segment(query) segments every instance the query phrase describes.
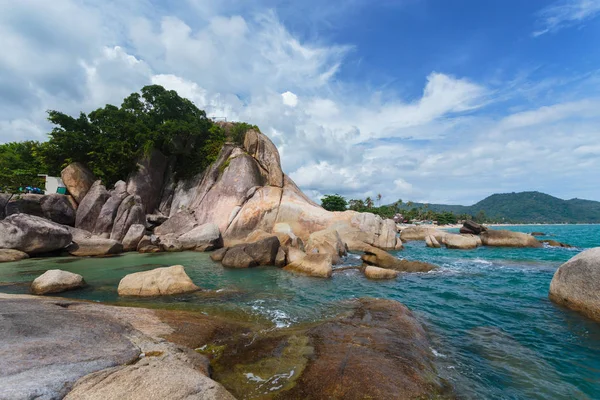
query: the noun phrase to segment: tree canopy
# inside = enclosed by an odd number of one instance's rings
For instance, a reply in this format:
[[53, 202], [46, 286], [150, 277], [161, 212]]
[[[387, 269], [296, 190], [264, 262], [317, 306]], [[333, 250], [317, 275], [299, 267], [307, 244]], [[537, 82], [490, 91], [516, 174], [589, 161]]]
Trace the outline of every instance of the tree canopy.
[[322, 207], [329, 211], [345, 211], [347, 208], [347, 203], [344, 197], [337, 194], [333, 195], [326, 195], [321, 199]]

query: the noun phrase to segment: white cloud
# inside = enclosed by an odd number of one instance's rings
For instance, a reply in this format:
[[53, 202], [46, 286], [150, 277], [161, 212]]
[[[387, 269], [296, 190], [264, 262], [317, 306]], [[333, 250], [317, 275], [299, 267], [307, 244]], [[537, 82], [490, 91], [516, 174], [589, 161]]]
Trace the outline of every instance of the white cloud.
[[283, 103], [284, 104], [291, 107], [296, 107], [298, 103], [298, 96], [293, 93], [289, 91], [287, 91], [281, 94]]
[[596, 17], [600, 12], [600, 0], [562, 0], [545, 8], [538, 12], [538, 22], [542, 27], [533, 33], [535, 37], [554, 32], [566, 27], [578, 24]]

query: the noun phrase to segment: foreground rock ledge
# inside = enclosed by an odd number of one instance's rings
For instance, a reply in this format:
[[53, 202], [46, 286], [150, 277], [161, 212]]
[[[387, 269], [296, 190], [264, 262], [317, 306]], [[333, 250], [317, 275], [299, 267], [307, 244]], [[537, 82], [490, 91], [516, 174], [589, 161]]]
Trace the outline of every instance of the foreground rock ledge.
[[[34, 399], [42, 400], [59, 399], [67, 395], [66, 399], [176, 399], [234, 399], [222, 386], [208, 377], [208, 359], [190, 350], [165, 341], [160, 337], [172, 334], [174, 329], [162, 322], [157, 311], [136, 308], [114, 307], [88, 303], [67, 301], [63, 299], [0, 294], [0, 333], [2, 337], [0, 344], [0, 399]], [[140, 360], [141, 352], [147, 356]]]
[[574, 257], [558, 268], [550, 284], [549, 298], [554, 302], [577, 311], [597, 321], [600, 321], [600, 246], [583, 252]]

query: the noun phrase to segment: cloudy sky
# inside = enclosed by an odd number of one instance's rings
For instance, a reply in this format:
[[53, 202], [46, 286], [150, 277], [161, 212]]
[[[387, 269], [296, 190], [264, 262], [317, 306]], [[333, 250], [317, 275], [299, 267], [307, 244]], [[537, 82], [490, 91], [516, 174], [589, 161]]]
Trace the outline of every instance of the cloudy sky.
[[125, 96], [152, 82], [174, 89], [213, 116], [256, 123], [279, 147], [285, 171], [312, 197], [335, 192], [354, 199], [383, 194], [383, 203], [402, 200], [471, 204], [494, 192], [538, 190], [563, 198], [600, 199], [600, 0], [450, 0], [300, 0], [183, 0], [179, 1], [151, 0], [0, 0], [0, 143], [29, 139], [44, 140], [49, 129], [44, 110], [55, 109], [74, 114], [90, 111], [107, 103], [119, 104]]

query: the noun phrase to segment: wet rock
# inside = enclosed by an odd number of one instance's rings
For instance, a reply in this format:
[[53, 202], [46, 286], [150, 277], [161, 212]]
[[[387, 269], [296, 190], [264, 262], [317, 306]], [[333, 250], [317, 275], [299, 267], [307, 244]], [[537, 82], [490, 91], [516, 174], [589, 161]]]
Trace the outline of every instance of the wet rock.
[[101, 211], [103, 206], [110, 196], [99, 179], [90, 187], [85, 196], [79, 203], [76, 214], [76, 218], [75, 227], [93, 232], [96, 224], [97, 219]]
[[40, 203], [43, 214], [44, 217], [60, 224], [74, 226], [76, 221], [76, 211], [74, 207], [70, 196], [59, 194], [49, 194], [41, 198]]
[[29, 258], [28, 254], [18, 250], [10, 249], [0, 249], [0, 263], [5, 262], [11, 262]]
[[314, 277], [329, 278], [332, 274], [332, 258], [331, 254], [320, 254], [309, 254], [299, 260], [292, 262], [284, 267], [283, 269], [287, 271]]
[[577, 311], [597, 321], [600, 321], [600, 247], [596, 247], [585, 251], [572, 258], [558, 268], [550, 284], [549, 298], [554, 302]]
[[75, 239], [66, 249], [71, 255], [80, 257], [97, 256], [103, 256], [123, 253], [123, 245], [119, 242], [115, 240], [96, 237]]
[[32, 282], [31, 289], [31, 293], [38, 295], [57, 293], [80, 288], [85, 286], [86, 284], [82, 276], [77, 274], [61, 270], [56, 269], [46, 271], [45, 273], [38, 277]]
[[427, 247], [434, 248], [440, 248], [441, 246], [440, 244], [435, 237], [436, 236], [430, 235], [428, 235], [425, 239], [425, 240]]
[[488, 230], [487, 227], [486, 227], [471, 220], [468, 220], [463, 223], [463, 227], [470, 231], [471, 232], [465, 232], [466, 234], [470, 233], [478, 235]]
[[0, 248], [13, 249], [21, 251], [29, 254], [44, 253], [50, 252], [64, 248], [71, 243], [72, 237], [71, 233], [63, 226], [43, 218], [38, 217], [25, 214], [13, 214], [0, 222]]
[[394, 270], [386, 269], [372, 266], [368, 266], [364, 269], [364, 273], [367, 278], [377, 280], [390, 279], [394, 279], [398, 276], [398, 272]]
[[573, 248], [574, 246], [556, 241], [554, 240], [540, 240], [541, 243], [544, 243], [548, 245], [549, 246], [556, 247], [569, 248]]
[[222, 260], [222, 266], [229, 268], [249, 268], [257, 266], [258, 264], [256, 260], [244, 251], [244, 247], [242, 245], [227, 249], [227, 250]]
[[228, 250], [228, 248], [221, 248], [211, 253], [210, 257], [213, 261], [217, 262], [221, 262], [225, 256]]
[[487, 246], [508, 247], [542, 247], [542, 244], [532, 236], [524, 233], [505, 230], [488, 230], [481, 233], [480, 235], [483, 245]]
[[184, 267], [180, 265], [170, 267], [158, 268], [148, 271], [135, 273], [127, 275], [120, 281], [118, 288], [118, 294], [121, 296], [154, 296], [169, 295], [192, 292], [201, 289], [194, 284], [185, 272]]
[[61, 171], [61, 178], [68, 191], [73, 197], [78, 204], [80, 204], [96, 180], [93, 173], [89, 169], [79, 162], [76, 162], [69, 165]]
[[252, 243], [237, 245], [228, 249], [225, 254], [222, 260], [223, 267], [236, 268], [247, 268], [260, 265], [275, 265], [276, 260], [280, 244], [278, 238], [275, 236], [270, 236]]
[[136, 250], [140, 242], [144, 236], [146, 229], [144, 225], [140, 224], [132, 224], [126, 234], [122, 241], [123, 245], [123, 249], [125, 252], [132, 251]]
[[387, 252], [373, 247], [370, 247], [363, 250], [365, 254], [361, 256], [361, 258], [365, 264], [402, 272], [427, 272], [436, 268], [436, 266], [431, 264], [417, 261], [401, 260], [388, 253]]
[[450, 249], [474, 249], [478, 247], [479, 243], [476, 236], [472, 235], [464, 235], [450, 234], [446, 234], [443, 239], [443, 242], [446, 247]]
[[546, 234], [542, 232], [533, 232], [531, 233], [530, 234], [530, 235], [535, 236], [546, 236]]

